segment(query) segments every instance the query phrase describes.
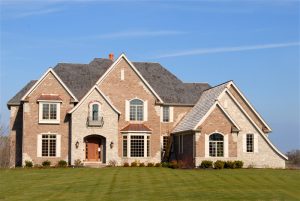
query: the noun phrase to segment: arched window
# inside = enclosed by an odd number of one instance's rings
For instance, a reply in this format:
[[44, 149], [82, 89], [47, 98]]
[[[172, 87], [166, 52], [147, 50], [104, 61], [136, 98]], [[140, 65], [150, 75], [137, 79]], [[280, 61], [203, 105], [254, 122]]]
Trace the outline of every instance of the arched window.
[[224, 155], [224, 139], [223, 135], [222, 135], [218, 133], [215, 133], [209, 136], [209, 156], [214, 157], [223, 157]]
[[134, 99], [130, 101], [130, 120], [135, 121], [143, 121], [144, 115], [144, 108], [143, 104], [144, 105], [143, 101], [142, 101], [138, 99]]
[[92, 103], [90, 105], [90, 120], [92, 121], [96, 121], [100, 120], [100, 103], [96, 102]]

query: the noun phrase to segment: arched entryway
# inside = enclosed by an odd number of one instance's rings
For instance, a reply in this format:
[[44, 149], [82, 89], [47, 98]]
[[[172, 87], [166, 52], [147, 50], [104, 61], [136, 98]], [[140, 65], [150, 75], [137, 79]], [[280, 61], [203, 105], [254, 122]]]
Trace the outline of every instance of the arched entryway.
[[106, 138], [100, 135], [96, 135], [89, 135], [85, 137], [84, 136], [85, 148], [85, 159], [86, 161], [95, 162], [100, 162], [105, 163], [106, 161]]

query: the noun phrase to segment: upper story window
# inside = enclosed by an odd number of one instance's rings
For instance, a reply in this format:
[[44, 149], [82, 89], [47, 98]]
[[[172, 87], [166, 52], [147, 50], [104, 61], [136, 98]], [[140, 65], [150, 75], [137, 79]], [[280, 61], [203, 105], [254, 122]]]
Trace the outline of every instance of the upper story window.
[[89, 127], [90, 126], [95, 126], [102, 127], [104, 123], [104, 120], [102, 116], [101, 115], [101, 104], [98, 102], [92, 102], [91, 104], [90, 102], [89, 108], [89, 112], [88, 123], [87, 121]]
[[223, 157], [224, 155], [224, 139], [223, 135], [222, 135], [218, 133], [215, 133], [209, 136], [209, 156], [214, 157]]
[[168, 106], [164, 106], [163, 109], [163, 122], [169, 122], [170, 120], [170, 107]]
[[93, 121], [97, 121], [99, 118], [99, 104], [96, 103], [92, 105], [92, 112], [91, 110], [92, 114], [92, 119]]
[[143, 121], [144, 117], [144, 105], [143, 101], [142, 101], [138, 99], [134, 99], [130, 101], [130, 120], [133, 121]]
[[54, 123], [56, 124], [60, 122], [60, 103], [54, 102], [39, 102], [39, 123]]

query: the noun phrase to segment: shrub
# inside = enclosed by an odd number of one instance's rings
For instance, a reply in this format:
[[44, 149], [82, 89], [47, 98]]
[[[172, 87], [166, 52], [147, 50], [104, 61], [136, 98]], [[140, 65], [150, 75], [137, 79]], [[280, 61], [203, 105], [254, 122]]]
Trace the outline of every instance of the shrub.
[[178, 169], [179, 167], [178, 162], [175, 160], [171, 161], [171, 163], [169, 165], [170, 168], [174, 169]]
[[145, 163], [141, 162], [143, 163], [139, 163], [139, 167], [145, 167]]
[[224, 161], [218, 160], [215, 162], [214, 163], [214, 168], [217, 169], [223, 169], [224, 167]]
[[50, 161], [46, 160], [47, 161], [43, 161], [42, 164], [43, 167], [50, 167], [51, 163]]
[[224, 162], [224, 168], [235, 169], [236, 167], [235, 166], [235, 162], [231, 161], [228, 161]]
[[171, 165], [167, 162], [164, 162], [160, 164], [162, 165], [160, 166], [165, 167], [169, 167]]
[[138, 165], [139, 164], [135, 161], [131, 163], [131, 167], [137, 167]]
[[148, 162], [147, 167], [154, 167], [154, 163], [149, 163]]
[[74, 166], [77, 167], [82, 167], [83, 165], [80, 159], [76, 159], [74, 162]]
[[203, 160], [200, 165], [199, 167], [205, 169], [209, 168], [213, 168], [213, 161], [207, 160]]
[[43, 166], [39, 164], [34, 164], [34, 168], [42, 168]]
[[123, 167], [129, 167], [129, 163], [128, 162], [124, 162]]
[[242, 168], [244, 163], [243, 162], [243, 161], [236, 160], [238, 161], [234, 161], [235, 165], [235, 168]]
[[161, 167], [163, 165], [161, 163], [157, 163], [156, 162], [155, 167]]
[[110, 160], [108, 164], [109, 167], [116, 167], [117, 165], [117, 161], [115, 160]]
[[26, 168], [30, 168], [33, 167], [33, 162], [31, 161], [25, 160], [25, 166]]
[[62, 160], [58, 161], [58, 162], [57, 166], [60, 167], [67, 167], [67, 162], [63, 160]]

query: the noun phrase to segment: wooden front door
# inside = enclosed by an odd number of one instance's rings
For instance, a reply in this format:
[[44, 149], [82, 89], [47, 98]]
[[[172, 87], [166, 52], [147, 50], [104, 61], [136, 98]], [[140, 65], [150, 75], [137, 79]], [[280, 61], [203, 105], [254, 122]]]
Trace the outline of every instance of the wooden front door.
[[90, 161], [99, 161], [100, 159], [100, 154], [99, 149], [100, 147], [100, 143], [99, 139], [88, 139], [86, 143], [86, 150], [87, 160]]

